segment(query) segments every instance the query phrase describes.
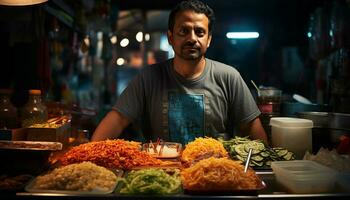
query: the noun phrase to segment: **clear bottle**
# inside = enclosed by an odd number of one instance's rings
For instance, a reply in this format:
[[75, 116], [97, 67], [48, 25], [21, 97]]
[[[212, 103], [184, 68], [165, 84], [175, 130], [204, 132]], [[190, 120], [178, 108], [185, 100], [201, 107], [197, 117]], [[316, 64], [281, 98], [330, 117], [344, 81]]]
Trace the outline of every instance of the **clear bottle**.
[[12, 91], [8, 89], [0, 89], [0, 129], [9, 129], [18, 128], [18, 124], [17, 112], [17, 108], [11, 103], [10, 98]]
[[48, 118], [48, 114], [47, 107], [43, 104], [40, 90], [29, 90], [29, 97], [28, 101], [23, 108], [21, 114], [21, 123], [22, 127], [28, 127], [34, 124], [44, 123], [46, 122]]

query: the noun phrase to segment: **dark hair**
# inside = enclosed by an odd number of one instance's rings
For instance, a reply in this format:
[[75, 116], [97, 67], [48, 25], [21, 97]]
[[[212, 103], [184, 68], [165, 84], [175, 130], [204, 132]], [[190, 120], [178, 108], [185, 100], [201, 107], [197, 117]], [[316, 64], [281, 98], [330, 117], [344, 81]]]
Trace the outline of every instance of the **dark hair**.
[[182, 11], [189, 10], [193, 11], [200, 14], [205, 14], [207, 17], [209, 21], [209, 34], [212, 34], [213, 24], [215, 20], [214, 12], [208, 5], [203, 2], [196, 0], [184, 0], [186, 1], [182, 1], [174, 7], [169, 16], [168, 26], [168, 30], [171, 31], [173, 30], [175, 24], [175, 20], [176, 14]]

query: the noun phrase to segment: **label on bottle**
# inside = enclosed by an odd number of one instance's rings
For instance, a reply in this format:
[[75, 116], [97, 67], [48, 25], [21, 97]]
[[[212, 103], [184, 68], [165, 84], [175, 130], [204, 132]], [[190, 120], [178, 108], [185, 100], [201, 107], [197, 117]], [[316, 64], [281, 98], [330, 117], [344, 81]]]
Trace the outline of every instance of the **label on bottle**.
[[273, 111], [273, 105], [271, 104], [262, 104], [258, 105], [258, 107], [262, 113], [272, 113]]

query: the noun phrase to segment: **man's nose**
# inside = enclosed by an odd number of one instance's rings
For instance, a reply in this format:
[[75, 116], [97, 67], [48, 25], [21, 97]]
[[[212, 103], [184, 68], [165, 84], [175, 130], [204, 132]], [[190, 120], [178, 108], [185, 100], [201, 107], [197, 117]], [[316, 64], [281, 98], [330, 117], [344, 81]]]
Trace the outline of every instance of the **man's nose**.
[[197, 34], [196, 36], [195, 31], [191, 31], [188, 35], [188, 41], [195, 42], [197, 41]]

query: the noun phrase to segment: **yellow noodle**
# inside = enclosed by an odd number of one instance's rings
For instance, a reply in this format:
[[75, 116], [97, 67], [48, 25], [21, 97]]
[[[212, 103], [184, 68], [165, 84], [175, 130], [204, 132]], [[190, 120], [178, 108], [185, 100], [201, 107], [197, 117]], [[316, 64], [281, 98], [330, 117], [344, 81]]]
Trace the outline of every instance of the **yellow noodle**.
[[181, 159], [185, 164], [185, 165], [189, 166], [202, 159], [205, 159], [211, 157], [228, 157], [228, 153], [225, 149], [221, 142], [212, 138], [208, 137], [203, 138], [199, 137], [194, 140], [194, 141], [187, 144], [185, 150], [182, 152]]
[[261, 185], [260, 179], [257, 176], [254, 171], [250, 169], [244, 174], [244, 167], [238, 161], [234, 161], [226, 158], [212, 158], [205, 159], [200, 161], [191, 167], [185, 169], [181, 172], [181, 176], [183, 184], [185, 189], [192, 190], [236, 190], [255, 189]]

